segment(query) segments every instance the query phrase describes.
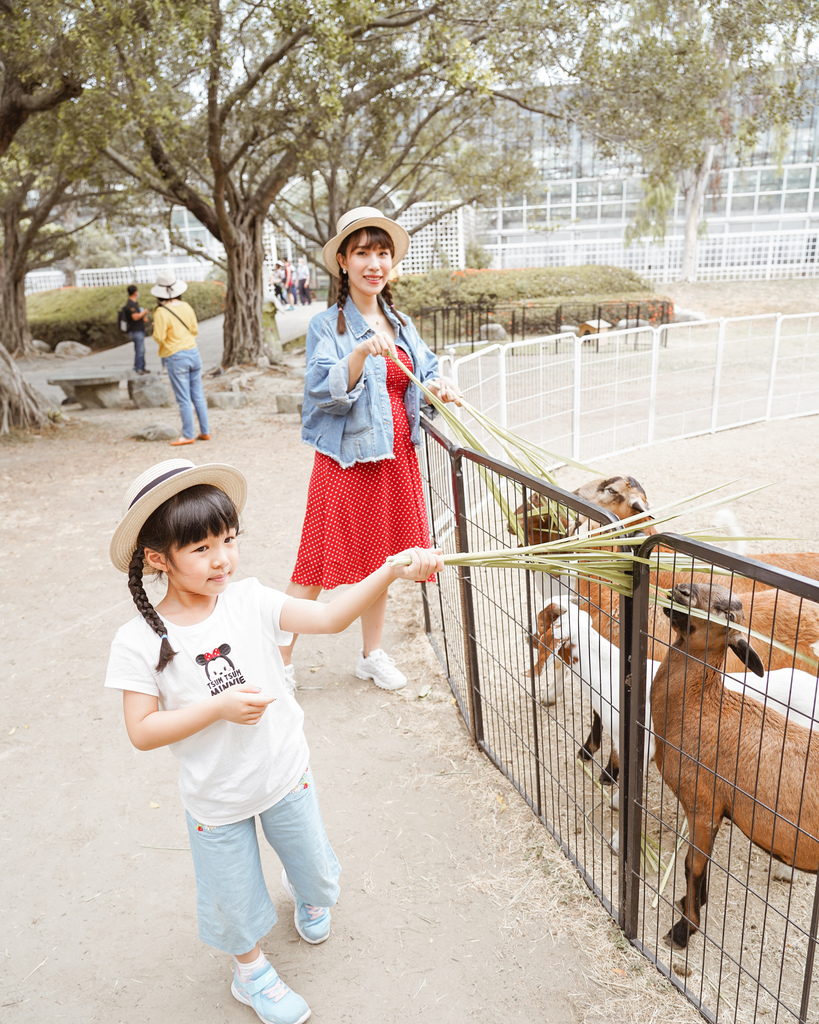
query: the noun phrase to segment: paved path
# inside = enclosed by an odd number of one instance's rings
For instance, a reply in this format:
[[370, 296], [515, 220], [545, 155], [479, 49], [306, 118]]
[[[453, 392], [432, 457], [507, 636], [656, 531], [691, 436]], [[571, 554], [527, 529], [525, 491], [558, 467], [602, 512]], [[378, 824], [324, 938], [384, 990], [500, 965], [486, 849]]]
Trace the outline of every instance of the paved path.
[[[88, 372], [129, 369], [133, 363], [133, 346], [128, 340], [118, 347], [75, 358], [65, 359], [48, 358], [21, 360], [18, 365], [26, 378], [51, 400], [59, 404], [65, 396], [60, 388], [47, 383], [48, 378], [69, 371], [73, 372], [81, 369]], [[200, 325], [198, 344], [205, 370], [219, 365], [222, 357], [224, 315], [204, 320]], [[298, 306], [292, 311], [277, 313], [277, 323], [281, 340], [285, 343], [305, 334], [311, 317], [327, 307], [324, 302], [314, 302], [308, 306]], [[146, 367], [154, 373], [163, 372], [155, 343], [149, 336], [146, 340]]]

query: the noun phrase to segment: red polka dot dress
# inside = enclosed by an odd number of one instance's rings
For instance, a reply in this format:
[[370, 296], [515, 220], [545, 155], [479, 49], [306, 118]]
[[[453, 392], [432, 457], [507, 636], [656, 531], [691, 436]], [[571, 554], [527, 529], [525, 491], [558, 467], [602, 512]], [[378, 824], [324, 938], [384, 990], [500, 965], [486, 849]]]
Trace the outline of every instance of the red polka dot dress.
[[[423, 487], [403, 399], [410, 380], [391, 360], [387, 360], [386, 386], [390, 400], [394, 427], [394, 458], [360, 463], [344, 468], [326, 454], [316, 452], [308, 493], [307, 508], [297, 560], [291, 580], [297, 584], [331, 589], [339, 585], [359, 582], [381, 566], [389, 555], [413, 546], [430, 547]], [[399, 347], [397, 353], [403, 364], [412, 370], [411, 358]]]

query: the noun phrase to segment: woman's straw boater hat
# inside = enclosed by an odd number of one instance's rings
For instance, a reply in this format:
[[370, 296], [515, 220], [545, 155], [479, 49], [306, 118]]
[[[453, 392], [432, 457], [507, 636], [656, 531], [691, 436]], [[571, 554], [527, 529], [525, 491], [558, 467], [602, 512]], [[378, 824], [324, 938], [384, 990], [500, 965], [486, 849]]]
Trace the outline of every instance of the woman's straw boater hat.
[[394, 245], [393, 264], [397, 265], [404, 257], [409, 247], [409, 236], [405, 229], [394, 221], [386, 217], [377, 209], [365, 206], [354, 209], [342, 215], [337, 222], [337, 234], [323, 247], [323, 262], [330, 273], [338, 278], [340, 270], [337, 257], [341, 243], [352, 231], [370, 227], [379, 227], [390, 235]]
[[172, 299], [177, 297], [184, 293], [188, 287], [187, 283], [176, 279], [175, 275], [168, 273], [162, 273], [157, 275], [157, 284], [150, 289], [151, 294], [162, 299]]
[[[140, 531], [151, 514], [164, 502], [181, 491], [199, 484], [210, 484], [224, 491], [240, 513], [246, 501], [247, 483], [243, 473], [228, 465], [215, 463], [198, 466], [186, 459], [170, 459], [153, 466], [138, 477], [129, 487], [124, 499], [122, 519], [113, 536], [110, 547], [111, 561], [117, 569], [127, 574]], [[150, 573], [157, 571], [146, 564], [143, 572]]]

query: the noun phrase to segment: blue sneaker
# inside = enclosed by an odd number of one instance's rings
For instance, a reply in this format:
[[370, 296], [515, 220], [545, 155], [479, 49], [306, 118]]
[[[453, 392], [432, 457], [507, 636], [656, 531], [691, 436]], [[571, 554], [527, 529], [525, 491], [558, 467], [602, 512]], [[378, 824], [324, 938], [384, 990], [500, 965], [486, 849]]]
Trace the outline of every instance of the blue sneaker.
[[320, 944], [328, 938], [330, 933], [331, 915], [329, 908], [310, 905], [299, 899], [287, 875], [286, 870], [283, 870], [281, 879], [283, 888], [295, 903], [294, 918], [295, 926], [300, 936], [307, 942], [311, 944]]
[[304, 999], [289, 988], [280, 978], [271, 964], [268, 963], [253, 974], [250, 981], [241, 982], [236, 968], [230, 992], [238, 1001], [253, 1008], [260, 1020], [267, 1024], [301, 1024], [310, 1017], [311, 1011]]

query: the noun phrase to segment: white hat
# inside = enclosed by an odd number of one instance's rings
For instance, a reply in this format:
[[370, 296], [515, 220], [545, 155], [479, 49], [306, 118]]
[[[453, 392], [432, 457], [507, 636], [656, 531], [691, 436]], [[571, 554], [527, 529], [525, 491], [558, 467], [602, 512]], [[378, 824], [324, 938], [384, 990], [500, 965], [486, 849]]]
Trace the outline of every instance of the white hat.
[[384, 216], [379, 210], [366, 206], [354, 209], [342, 215], [337, 222], [337, 234], [324, 245], [322, 255], [325, 266], [332, 275], [338, 277], [340, 269], [336, 258], [341, 244], [345, 238], [355, 230], [371, 227], [381, 228], [390, 235], [394, 246], [393, 263], [398, 264], [406, 254], [409, 247], [409, 235], [403, 227], [393, 220]]
[[[136, 547], [139, 534], [150, 515], [172, 496], [190, 487], [200, 484], [211, 484], [225, 492], [239, 513], [245, 505], [247, 488], [246, 479], [242, 473], [229, 465], [215, 463], [198, 466], [186, 459], [170, 459], [155, 465], [140, 475], [129, 487], [123, 503], [122, 519], [113, 536], [110, 547], [110, 558], [116, 568], [127, 573]], [[146, 563], [143, 572], [152, 573], [158, 571]]]
[[162, 299], [172, 299], [177, 297], [184, 293], [188, 288], [188, 284], [182, 281], [178, 281], [174, 275], [170, 273], [162, 273], [157, 276], [157, 284], [150, 289], [151, 294]]

